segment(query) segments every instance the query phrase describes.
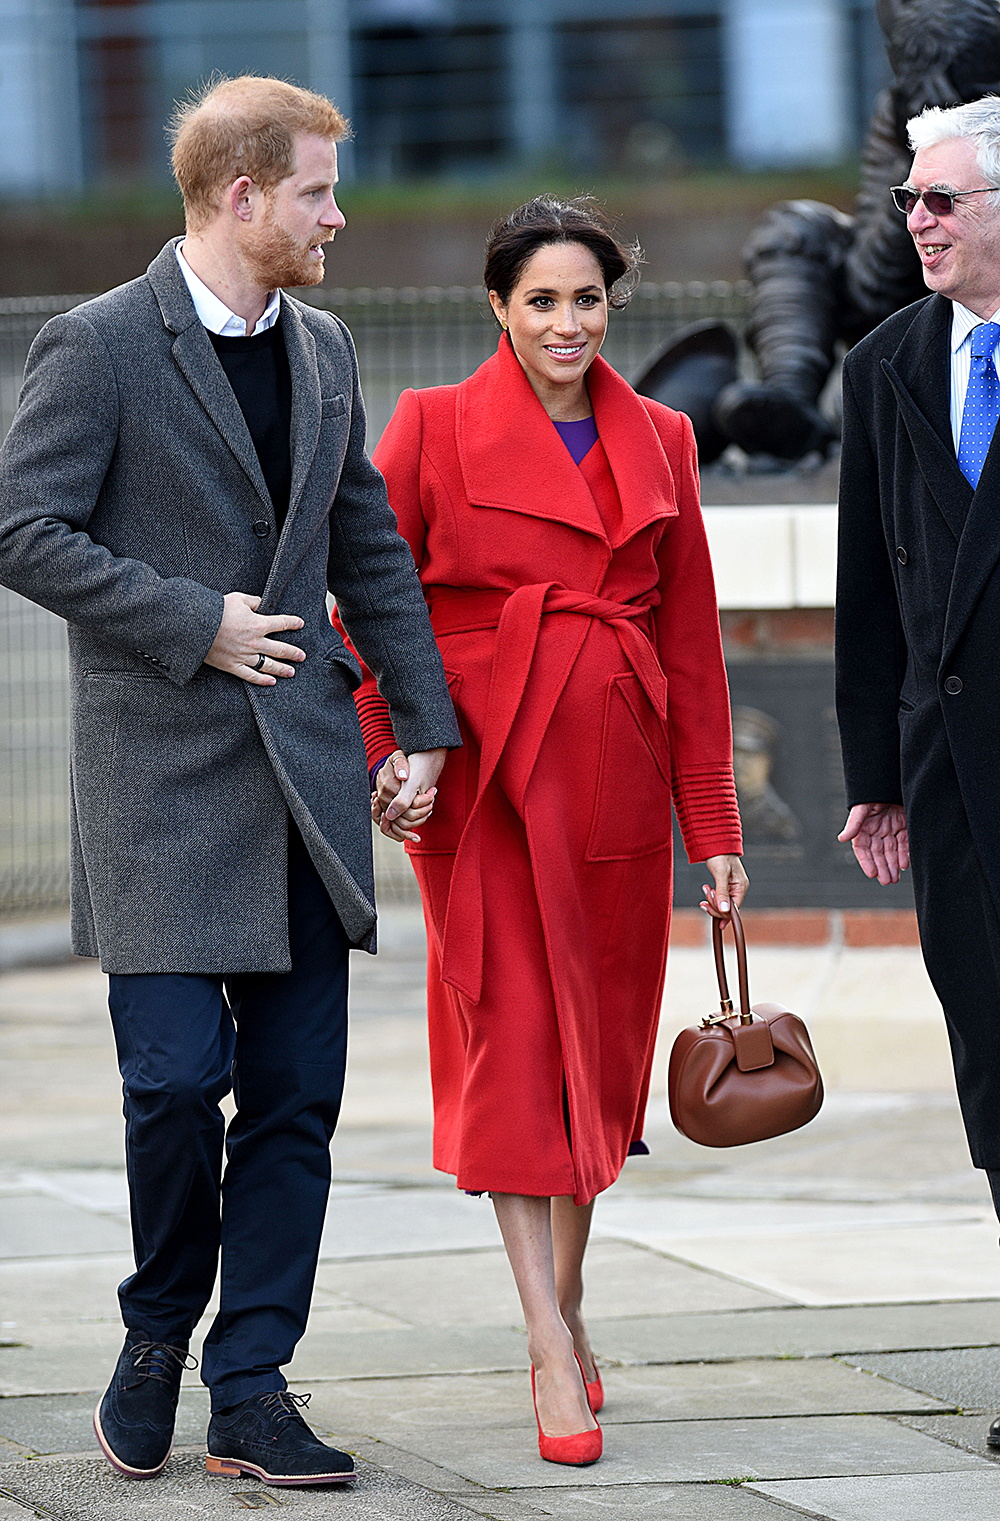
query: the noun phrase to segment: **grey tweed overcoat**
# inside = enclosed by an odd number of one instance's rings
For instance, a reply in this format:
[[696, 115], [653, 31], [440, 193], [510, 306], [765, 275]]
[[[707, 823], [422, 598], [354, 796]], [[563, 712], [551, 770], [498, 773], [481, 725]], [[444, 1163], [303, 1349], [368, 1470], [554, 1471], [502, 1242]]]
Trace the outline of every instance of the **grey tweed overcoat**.
[[[68, 620], [71, 681], [72, 905], [74, 948], [113, 973], [288, 971], [286, 839], [290, 810], [354, 945], [373, 949], [375, 917], [366, 763], [352, 694], [360, 671], [326, 616], [326, 592], [332, 590], [351, 638], [381, 681], [400, 746], [409, 751], [459, 744], [454, 715], [409, 548], [398, 534], [381, 477], [365, 455], [365, 417], [351, 336], [338, 318], [283, 296], [282, 323], [292, 379], [292, 487], [281, 535], [248, 429], [168, 243], [142, 277], [48, 322], [31, 347], [19, 409], [0, 454], [0, 582]], [[292, 637], [307, 653], [295, 676], [261, 688], [203, 664], [231, 590], [262, 596], [260, 612], [298, 614], [305, 627]]]

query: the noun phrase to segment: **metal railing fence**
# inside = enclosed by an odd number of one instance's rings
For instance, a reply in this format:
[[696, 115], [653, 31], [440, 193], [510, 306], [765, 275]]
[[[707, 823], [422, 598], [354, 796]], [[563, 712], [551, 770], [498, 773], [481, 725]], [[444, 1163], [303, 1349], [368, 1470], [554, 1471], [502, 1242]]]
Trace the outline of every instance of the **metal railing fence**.
[[[61, 619], [0, 588], [0, 916], [58, 910], [68, 901], [68, 693], [65, 639]], [[317, 306], [337, 311], [354, 335], [369, 418], [369, 443], [377, 441], [403, 388], [455, 383], [470, 373], [497, 345], [497, 328], [482, 290], [459, 287], [448, 289], [361, 289], [318, 291], [310, 296]], [[676, 331], [697, 319], [723, 318], [742, 328], [748, 307], [746, 286], [717, 283], [641, 285], [628, 308], [612, 315], [604, 354], [628, 378]], [[5, 435], [15, 411], [25, 360], [32, 340], [49, 316], [72, 309], [83, 296], [0, 299], [0, 432]], [[400, 849], [376, 839], [377, 886], [383, 901], [411, 901], [414, 894], [412, 875]]]

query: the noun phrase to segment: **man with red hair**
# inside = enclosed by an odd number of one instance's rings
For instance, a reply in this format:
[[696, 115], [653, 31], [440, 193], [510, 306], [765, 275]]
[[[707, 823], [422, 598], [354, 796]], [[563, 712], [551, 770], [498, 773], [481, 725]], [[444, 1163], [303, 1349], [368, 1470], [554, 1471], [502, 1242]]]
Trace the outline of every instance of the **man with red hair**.
[[[170, 1456], [181, 1371], [221, 1263], [220, 1307], [203, 1346], [202, 1376], [212, 1394], [208, 1471], [288, 1484], [343, 1482], [354, 1477], [352, 1458], [320, 1442], [303, 1420], [282, 1373], [306, 1324], [328, 1193], [330, 1149], [344, 1082], [348, 948], [373, 949], [375, 917], [366, 761], [352, 695], [361, 672], [325, 612], [328, 589], [357, 648], [379, 677], [410, 772], [398, 809], [429, 792], [458, 731], [411, 555], [398, 533], [381, 477], [364, 454], [365, 419], [353, 346], [344, 324], [280, 290], [322, 280], [325, 245], [345, 223], [336, 202], [337, 146], [348, 126], [329, 100], [274, 79], [223, 80], [177, 114], [173, 164], [185, 201], [187, 234], [164, 247], [144, 276], [47, 323], [29, 354], [20, 408], [0, 455], [0, 580], [68, 620], [72, 692], [73, 945], [110, 973], [110, 1006], [124, 1087], [127, 1161], [136, 1270], [118, 1290], [127, 1336], [113, 1379], [94, 1416], [101, 1450], [129, 1478], [153, 1478]], [[232, 1090], [237, 1110], [225, 1136], [225, 1178], [220, 1100]]]

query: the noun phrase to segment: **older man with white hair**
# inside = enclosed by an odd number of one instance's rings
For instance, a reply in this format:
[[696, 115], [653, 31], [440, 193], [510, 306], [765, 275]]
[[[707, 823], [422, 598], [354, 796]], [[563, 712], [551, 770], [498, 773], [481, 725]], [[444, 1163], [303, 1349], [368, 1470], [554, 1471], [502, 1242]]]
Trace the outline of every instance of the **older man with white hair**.
[[[907, 182], [891, 191], [915, 244], [930, 295], [889, 318], [850, 353], [845, 363], [837, 623], [838, 708], [850, 814], [840, 839], [851, 841], [863, 871], [887, 886], [911, 863], [924, 959], [947, 1020], [961, 1105], [974, 1165], [985, 1170], [1000, 1210], [1000, 487], [1000, 373], [1000, 97], [990, 96], [967, 104], [926, 110], [907, 124], [914, 157]], [[987, 1441], [1000, 1448], [1000, 1421], [993, 1422]]]

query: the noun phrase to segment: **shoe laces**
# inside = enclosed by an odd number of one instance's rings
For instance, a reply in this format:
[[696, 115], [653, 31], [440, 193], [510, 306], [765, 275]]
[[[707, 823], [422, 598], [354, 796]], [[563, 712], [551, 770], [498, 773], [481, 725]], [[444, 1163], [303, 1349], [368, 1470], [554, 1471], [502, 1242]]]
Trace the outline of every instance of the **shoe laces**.
[[184, 1349], [164, 1342], [149, 1341], [141, 1343], [133, 1347], [131, 1352], [133, 1369], [143, 1376], [153, 1378], [170, 1386], [177, 1377], [177, 1369], [195, 1369], [198, 1361]]
[[307, 1407], [311, 1399], [311, 1393], [297, 1394], [287, 1390], [270, 1392], [259, 1397], [261, 1406], [280, 1426], [291, 1420], [301, 1422], [300, 1408]]

